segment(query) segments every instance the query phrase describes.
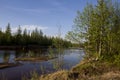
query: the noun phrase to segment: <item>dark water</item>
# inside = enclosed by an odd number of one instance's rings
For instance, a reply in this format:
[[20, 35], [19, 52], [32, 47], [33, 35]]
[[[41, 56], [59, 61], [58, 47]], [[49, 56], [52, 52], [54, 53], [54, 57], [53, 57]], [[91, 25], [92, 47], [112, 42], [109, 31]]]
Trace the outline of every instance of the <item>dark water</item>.
[[21, 80], [23, 76], [25, 76], [29, 78], [30, 78], [32, 72], [35, 71], [41, 75], [41, 74], [45, 74], [54, 72], [58, 70], [59, 69], [65, 69], [69, 70], [70, 69], [81, 61], [83, 57], [84, 53], [84, 51], [83, 50], [73, 49], [67, 49], [63, 51], [62, 54], [56, 54], [57, 58], [51, 60], [45, 61], [39, 62], [41, 61], [35, 61], [37, 62], [31, 61], [15, 61], [14, 59], [18, 57], [31, 56], [29, 55], [36, 56], [44, 56], [48, 55], [48, 51], [46, 51], [42, 52], [38, 50], [39, 51], [33, 51], [35, 52], [29, 51], [21, 51], [7, 50], [9, 51], [0, 50], [0, 63], [20, 63], [21, 65], [13, 67], [6, 68], [2, 69], [0, 69], [0, 80], [4, 80], [2, 79], [9, 80]]

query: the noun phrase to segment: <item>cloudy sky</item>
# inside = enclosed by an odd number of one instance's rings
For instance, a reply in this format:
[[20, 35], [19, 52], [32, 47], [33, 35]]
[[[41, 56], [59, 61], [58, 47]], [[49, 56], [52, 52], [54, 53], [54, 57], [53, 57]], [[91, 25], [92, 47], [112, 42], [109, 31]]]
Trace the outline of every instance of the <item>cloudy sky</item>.
[[66, 33], [70, 30], [71, 30], [73, 23], [73, 21], [76, 15], [77, 10], [82, 11], [84, 7], [85, 7], [87, 2], [89, 2], [93, 4], [96, 4], [96, 0], [0, 0], [0, 28], [2, 28], [4, 30], [7, 24], [10, 23], [11, 25], [12, 30], [15, 31], [19, 25], [20, 25], [22, 29], [28, 28], [26, 29], [31, 30], [32, 30], [36, 28], [41, 29], [43, 30], [44, 34], [53, 36], [57, 34], [58, 33], [58, 29], [61, 25], [61, 31], [62, 37], [64, 37]]

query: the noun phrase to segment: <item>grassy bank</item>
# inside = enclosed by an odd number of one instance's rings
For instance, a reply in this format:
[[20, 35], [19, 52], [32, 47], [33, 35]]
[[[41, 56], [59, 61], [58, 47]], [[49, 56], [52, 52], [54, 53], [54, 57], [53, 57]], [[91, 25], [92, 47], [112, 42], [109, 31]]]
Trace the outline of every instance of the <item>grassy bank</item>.
[[15, 58], [16, 61], [48, 61], [48, 60], [56, 58], [57, 57], [53, 57], [44, 56], [40, 57], [26, 57], [22, 58], [24, 57], [20, 58]]
[[110, 63], [106, 61], [107, 62], [103, 61], [99, 61], [91, 60], [92, 61], [88, 60], [90, 61], [86, 60], [83, 60], [82, 62], [73, 67], [70, 71], [66, 71], [64, 70], [60, 71], [50, 74], [46, 75], [42, 75], [39, 80], [49, 80], [47, 79], [52, 80], [120, 80], [120, 67], [115, 65], [114, 63]]

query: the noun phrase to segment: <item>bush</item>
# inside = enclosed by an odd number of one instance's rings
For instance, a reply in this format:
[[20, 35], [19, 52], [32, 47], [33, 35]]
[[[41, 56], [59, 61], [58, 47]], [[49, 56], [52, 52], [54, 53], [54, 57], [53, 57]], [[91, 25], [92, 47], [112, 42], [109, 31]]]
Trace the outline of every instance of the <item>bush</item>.
[[120, 66], [120, 54], [116, 55], [113, 57], [115, 58], [113, 63], [115, 64], [113, 65]]

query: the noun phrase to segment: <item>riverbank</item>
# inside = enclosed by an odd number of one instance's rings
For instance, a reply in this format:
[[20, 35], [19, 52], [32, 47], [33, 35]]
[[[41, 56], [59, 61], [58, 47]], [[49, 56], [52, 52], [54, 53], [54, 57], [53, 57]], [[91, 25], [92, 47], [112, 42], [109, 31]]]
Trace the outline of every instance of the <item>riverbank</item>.
[[46, 61], [57, 58], [58, 57], [53, 57], [43, 56], [41, 57], [29, 57], [19, 58], [15, 58], [16, 61]]
[[112, 63], [105, 62], [92, 60], [90, 61], [84, 60], [82, 61], [71, 69], [70, 71], [66, 71], [64, 70], [60, 71], [50, 74], [46, 75], [42, 75], [39, 80], [49, 80], [47, 79], [52, 80], [120, 80], [120, 67], [115, 65]]
[[34, 49], [48, 49], [48, 46], [45, 46], [33, 45], [22, 46], [18, 45], [14, 45], [12, 46], [0, 46], [0, 50], [21, 50]]

